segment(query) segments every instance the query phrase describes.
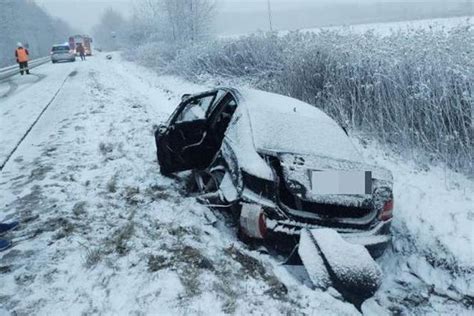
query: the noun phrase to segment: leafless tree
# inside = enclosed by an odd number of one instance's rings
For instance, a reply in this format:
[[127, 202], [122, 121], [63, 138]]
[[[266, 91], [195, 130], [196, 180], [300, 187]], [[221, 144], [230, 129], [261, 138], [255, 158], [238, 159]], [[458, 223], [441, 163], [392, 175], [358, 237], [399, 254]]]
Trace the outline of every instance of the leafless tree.
[[15, 58], [13, 52], [18, 41], [28, 45], [30, 53], [32, 58], [46, 56], [49, 52], [53, 44], [67, 42], [68, 37], [72, 32], [70, 28], [65, 22], [51, 17], [39, 6], [34, 1], [20, 0], [0, 0], [0, 66], [11, 65], [15, 63]]
[[115, 11], [111, 7], [104, 12], [98, 25], [95, 26], [93, 30], [93, 34], [95, 41], [102, 49], [111, 51], [119, 49], [123, 43], [124, 33], [124, 29], [126, 22], [122, 15]]
[[212, 17], [215, 7], [215, 2], [212, 0], [137, 0], [135, 7], [135, 19], [139, 20], [141, 25], [145, 28], [145, 32], [157, 38], [174, 42], [182, 42], [197, 41], [209, 36]]

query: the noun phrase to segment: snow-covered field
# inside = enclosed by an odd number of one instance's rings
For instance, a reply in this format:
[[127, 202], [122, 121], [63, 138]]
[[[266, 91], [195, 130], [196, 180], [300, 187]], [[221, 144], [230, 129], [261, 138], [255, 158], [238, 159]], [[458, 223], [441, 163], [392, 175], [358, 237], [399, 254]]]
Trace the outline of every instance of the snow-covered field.
[[462, 25], [474, 23], [473, 16], [463, 16], [465, 17], [442, 18], [406, 21], [383, 23], [372, 23], [364, 24], [348, 25], [325, 27], [309, 29], [303, 29], [300, 31], [318, 32], [324, 30], [334, 30], [353, 33], [363, 33], [370, 31], [380, 35], [386, 35], [392, 32], [405, 31], [420, 29], [447, 30]]
[[[30, 77], [17, 77], [10, 83], [0, 83], [1, 94], [6, 96], [0, 99], [1, 160], [6, 157], [25, 134], [46, 104], [56, 95], [53, 101], [8, 161], [0, 174], [1, 220], [21, 219], [21, 228], [6, 235], [16, 243], [13, 248], [0, 254], [0, 315], [69, 315], [92, 314], [117, 315], [208, 315], [231, 314], [273, 315], [352, 315], [360, 313], [353, 305], [343, 301], [335, 291], [312, 290], [301, 275], [281, 264], [283, 259], [249, 249], [235, 238], [235, 230], [225, 217], [206, 208], [187, 195], [182, 178], [170, 179], [160, 175], [156, 162], [153, 134], [154, 126], [167, 118], [184, 92], [196, 92], [207, 88], [169, 77], [160, 76], [146, 69], [124, 61], [117, 55], [110, 61], [98, 55], [83, 63], [46, 65], [33, 70], [43, 78], [35, 84]], [[442, 170], [418, 170], [414, 164], [386, 153], [374, 144], [357, 146], [368, 159], [391, 169], [395, 177], [395, 198], [394, 245], [379, 261], [385, 275], [382, 287], [363, 309], [367, 314], [380, 315], [384, 313], [423, 314], [470, 314], [474, 303], [474, 239], [473, 180]]]
[[[462, 17], [442, 18], [404, 21], [395, 22], [377, 23], [358, 24], [350, 25], [338, 25], [321, 27], [300, 29], [299, 31], [304, 32], [336, 31], [346, 33], [358, 33], [360, 34], [369, 31], [379, 35], [388, 35], [392, 32], [404, 31], [422, 29], [430, 29], [439, 30], [443, 29], [447, 30], [460, 25], [470, 24], [474, 23], [474, 16], [464, 16]], [[241, 36], [250, 35], [247, 33], [243, 33], [239, 34], [227, 35], [218, 36], [221, 38], [237, 38]], [[279, 30], [278, 34], [283, 35], [288, 34], [289, 30]]]

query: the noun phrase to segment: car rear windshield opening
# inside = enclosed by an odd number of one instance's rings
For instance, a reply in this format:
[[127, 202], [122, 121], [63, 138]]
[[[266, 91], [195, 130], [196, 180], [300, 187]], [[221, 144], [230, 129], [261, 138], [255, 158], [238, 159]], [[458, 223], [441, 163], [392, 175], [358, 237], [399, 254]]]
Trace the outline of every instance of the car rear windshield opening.
[[53, 47], [53, 51], [55, 52], [60, 51], [69, 51], [69, 47], [67, 46], [60, 46], [56, 47]]

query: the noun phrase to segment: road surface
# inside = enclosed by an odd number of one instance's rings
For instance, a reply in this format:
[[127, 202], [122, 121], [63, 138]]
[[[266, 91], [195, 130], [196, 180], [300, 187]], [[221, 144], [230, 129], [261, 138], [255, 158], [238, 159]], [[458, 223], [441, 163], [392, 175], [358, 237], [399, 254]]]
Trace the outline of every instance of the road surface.
[[[98, 54], [84, 62], [43, 65], [33, 70], [33, 75], [13, 78], [0, 83], [0, 190], [1, 220], [21, 219], [21, 228], [5, 236], [14, 240], [14, 248], [0, 254], [0, 314], [7, 311], [21, 315], [136, 314], [252, 314], [265, 315], [296, 314], [353, 315], [359, 313], [353, 305], [343, 301], [335, 291], [322, 292], [308, 287], [304, 276], [279, 264], [282, 259], [250, 250], [235, 238], [235, 228], [229, 225], [221, 214], [213, 212], [186, 195], [182, 179], [162, 178], [157, 168], [153, 134], [155, 126], [165, 120], [178, 103], [182, 94], [207, 89], [170, 77], [164, 77], [115, 56], [111, 61]], [[407, 230], [406, 222], [401, 221], [395, 224], [396, 244], [380, 261], [386, 277], [382, 288], [366, 308], [372, 314], [394, 313], [467, 312], [472, 304], [473, 288], [468, 276], [473, 274], [428, 264]], [[399, 218], [410, 218], [411, 223], [430, 222], [428, 217], [420, 218], [411, 210], [403, 212], [414, 198], [419, 209], [432, 200], [425, 197], [409, 168], [399, 168], [395, 179], [404, 186], [395, 193], [399, 202]], [[456, 235], [449, 230], [446, 238], [440, 232], [435, 242], [442, 244], [447, 237], [454, 243], [472, 245], [465, 227], [459, 224]], [[430, 232], [438, 234], [437, 227], [426, 228], [420, 223], [418, 236], [428, 236]], [[461, 202], [454, 212], [464, 209], [469, 201], [461, 192], [456, 197]], [[450, 213], [460, 224], [467, 220], [464, 213]], [[423, 179], [439, 187], [437, 177]], [[412, 193], [404, 191], [403, 187], [409, 187]], [[464, 260], [469, 263], [469, 251]]]
[[[291, 309], [299, 294], [305, 296], [299, 308], [311, 313], [316, 307], [339, 314], [355, 313], [354, 307], [334, 299], [331, 295], [303, 289], [287, 296], [286, 289], [271, 272], [251, 272], [249, 278], [238, 280], [245, 269], [245, 251], [228, 229], [215, 227], [216, 215], [184, 195], [181, 182], [163, 178], [157, 168], [153, 136], [153, 126], [164, 120], [179, 101], [181, 94], [203, 88], [179, 82], [172, 78], [147, 77], [143, 70], [118, 60], [116, 55], [111, 62], [100, 55], [83, 62], [41, 66], [33, 72], [41, 77], [17, 77], [1, 85], [5, 91], [16, 85], [2, 100], [1, 113], [2, 146], [0, 156], [5, 163], [0, 178], [1, 197], [4, 219], [20, 218], [23, 227], [13, 233], [15, 247], [2, 256], [0, 270], [0, 303], [8, 310], [23, 314], [51, 315], [93, 313], [116, 315], [138, 313], [183, 314], [204, 312], [210, 307], [231, 312], [250, 312], [254, 306], [276, 313]], [[234, 254], [236, 258], [215, 255], [220, 252]]]

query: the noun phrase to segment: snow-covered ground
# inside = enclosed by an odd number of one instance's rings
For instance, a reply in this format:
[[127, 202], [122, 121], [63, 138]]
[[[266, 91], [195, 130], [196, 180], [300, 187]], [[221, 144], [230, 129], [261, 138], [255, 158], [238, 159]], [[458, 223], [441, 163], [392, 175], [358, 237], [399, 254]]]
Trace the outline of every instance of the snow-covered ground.
[[[13, 248], [0, 254], [0, 314], [35, 315], [77, 315], [81, 314], [136, 315], [244, 314], [261, 315], [299, 314], [308, 315], [353, 315], [358, 313], [354, 306], [345, 302], [332, 290], [325, 292], [311, 289], [282, 264], [282, 259], [251, 250], [235, 238], [235, 230], [225, 217], [202, 206], [186, 194], [183, 180], [166, 178], [160, 175], [156, 162], [153, 134], [154, 126], [167, 118], [184, 92], [196, 92], [207, 88], [169, 77], [160, 76], [149, 70], [124, 61], [117, 55], [110, 61], [99, 54], [83, 63], [48, 65], [33, 70], [43, 79], [35, 83], [26, 83], [31, 77], [14, 78], [19, 89], [10, 89], [0, 82], [0, 88], [9, 91], [0, 101], [1, 125], [1, 158], [6, 157], [25, 134], [45, 105], [56, 95], [48, 108], [11, 157], [0, 174], [0, 220], [21, 219], [22, 227], [6, 236], [16, 241]], [[382, 287], [364, 307], [368, 314], [395, 313], [399, 312], [408, 314], [435, 313], [467, 314], [472, 311], [474, 300], [473, 228], [473, 181], [440, 169], [424, 171], [400, 158], [385, 155], [384, 150], [375, 146], [358, 144], [359, 148], [368, 159], [391, 169], [395, 177], [395, 197], [394, 246], [379, 261], [385, 275]]]
[[381, 305], [395, 313], [410, 314], [442, 314], [461, 315], [473, 313], [474, 303], [474, 181], [463, 176], [438, 167], [423, 168], [413, 162], [387, 153], [386, 149], [373, 144], [363, 144], [355, 142], [368, 161], [374, 161], [378, 164], [393, 171], [394, 179], [394, 198], [395, 204], [394, 219], [392, 227], [393, 241], [392, 247], [378, 260], [384, 272], [384, 278], [381, 288], [374, 298]]
[[[28, 76], [15, 76], [8, 80], [0, 84], [0, 135], [2, 135], [0, 146], [0, 165], [3, 165], [8, 156], [12, 151], [35, 120], [61, 87], [63, 83], [74, 70], [76, 67], [74, 63], [66, 63], [62, 64], [58, 64], [56, 68], [49, 65], [44, 65], [32, 70], [32, 75]], [[43, 84], [43, 80], [48, 81]]]
[[[155, 157], [153, 126], [166, 118], [177, 103], [182, 93], [200, 89], [171, 78], [159, 78], [133, 65], [121, 62], [117, 56], [110, 62], [102, 56], [96, 56], [83, 63], [73, 65], [76, 74], [68, 79], [54, 101], [3, 169], [0, 180], [2, 220], [21, 219], [21, 228], [8, 235], [16, 241], [13, 249], [0, 254], [0, 302], [5, 310], [21, 315], [142, 314], [178, 315], [235, 313], [242, 314], [287, 314], [293, 311], [308, 314], [319, 312], [327, 314], [355, 314], [355, 308], [328, 295], [302, 286], [274, 259], [248, 250], [236, 239], [233, 229], [215, 214], [185, 195], [181, 181], [164, 178], [159, 174]], [[47, 77], [41, 83], [44, 88], [55, 85], [54, 79]], [[5, 106], [16, 99], [18, 95], [12, 95], [1, 102]], [[66, 77], [71, 69], [64, 69]]]

